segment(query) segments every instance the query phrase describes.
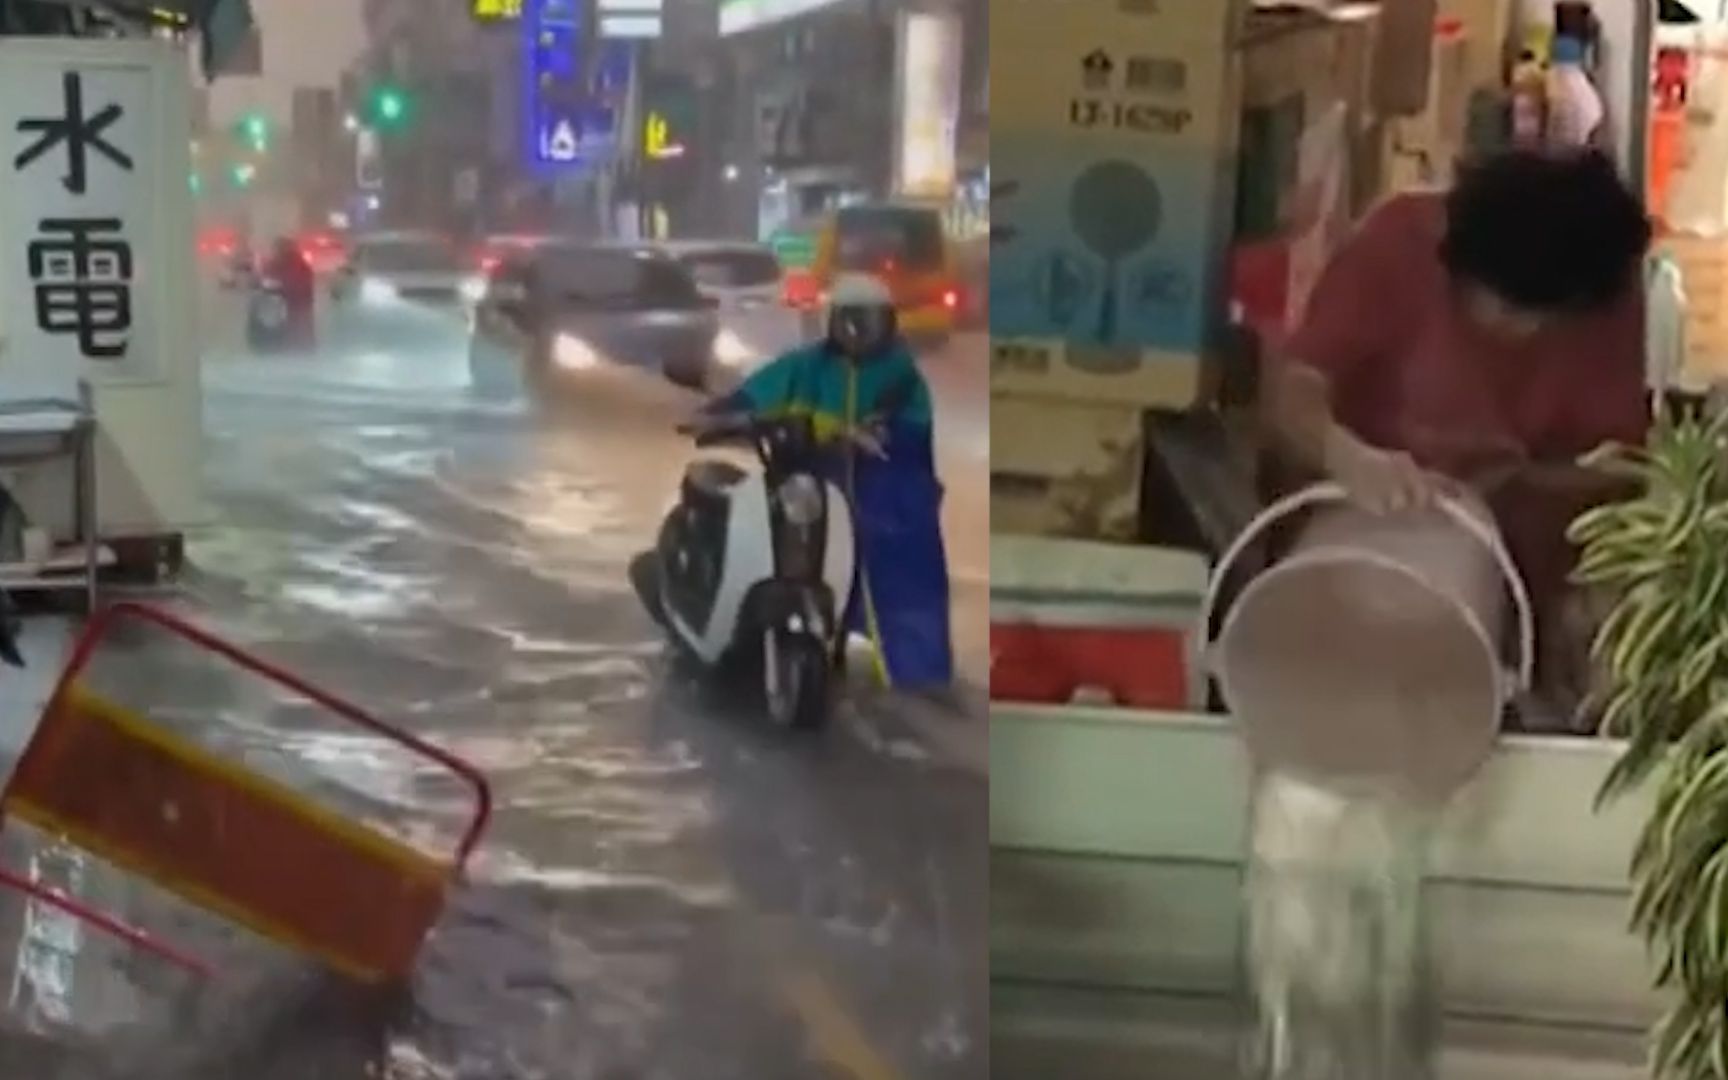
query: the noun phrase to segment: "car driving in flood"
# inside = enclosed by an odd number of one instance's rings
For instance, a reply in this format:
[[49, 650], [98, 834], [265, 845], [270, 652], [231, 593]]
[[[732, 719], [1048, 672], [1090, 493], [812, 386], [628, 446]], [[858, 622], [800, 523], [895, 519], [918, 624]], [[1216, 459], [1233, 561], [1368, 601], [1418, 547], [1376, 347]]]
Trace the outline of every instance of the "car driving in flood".
[[478, 296], [483, 280], [477, 269], [464, 259], [459, 248], [442, 235], [434, 232], [395, 232], [364, 235], [353, 241], [347, 262], [335, 273], [330, 292], [336, 302], [377, 308], [403, 301], [453, 307], [465, 298]]
[[689, 240], [666, 242], [660, 247], [689, 271], [699, 291], [717, 303], [722, 321], [715, 345], [716, 361], [730, 372], [744, 373], [801, 341], [800, 317], [784, 303], [784, 273], [778, 258], [767, 245], [738, 241]]
[[702, 293], [686, 266], [663, 252], [644, 246], [554, 242], [505, 256], [491, 273], [471, 319], [469, 359], [473, 385], [485, 395], [519, 385], [532, 394], [579, 390], [585, 380], [620, 370], [653, 372], [694, 390], [708, 386], [715, 375], [720, 303]]

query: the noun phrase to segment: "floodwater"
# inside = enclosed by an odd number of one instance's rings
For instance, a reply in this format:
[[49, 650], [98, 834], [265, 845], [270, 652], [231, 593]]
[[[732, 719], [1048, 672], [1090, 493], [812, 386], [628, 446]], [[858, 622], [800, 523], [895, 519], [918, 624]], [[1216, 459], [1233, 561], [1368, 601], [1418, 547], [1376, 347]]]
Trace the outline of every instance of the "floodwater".
[[[406, 988], [368, 996], [312, 975], [290, 956], [144, 891], [77, 853], [26, 844], [14, 863], [66, 885], [68, 873], [109, 884], [80, 887], [221, 964], [214, 984], [168, 973], [35, 908], [0, 919], [30, 945], [11, 966], [9, 1029], [35, 1028], [49, 1038], [0, 1035], [0, 1072], [43, 1080], [147, 1076], [431, 1080], [753, 1080], [986, 1077], [986, 777], [958, 748], [983, 741], [981, 715], [856, 688], [830, 731], [802, 740], [767, 731], [741, 708], [670, 670], [624, 579], [623, 562], [649, 538], [689, 451], [669, 431], [692, 400], [659, 384], [612, 389], [558, 414], [468, 401], [460, 318], [411, 309], [331, 328], [319, 356], [262, 358], [218, 349], [205, 376], [213, 526], [195, 537], [179, 612], [476, 764], [496, 790], [497, 817]], [[326, 804], [445, 851], [472, 805], [457, 779], [353, 730], [297, 696], [151, 634], [126, 633], [100, 652], [90, 683], [229, 756], [297, 784]], [[962, 344], [943, 378], [978, 384], [954, 412], [983, 415], [983, 346]], [[982, 594], [956, 615], [967, 657], [982, 638]]]

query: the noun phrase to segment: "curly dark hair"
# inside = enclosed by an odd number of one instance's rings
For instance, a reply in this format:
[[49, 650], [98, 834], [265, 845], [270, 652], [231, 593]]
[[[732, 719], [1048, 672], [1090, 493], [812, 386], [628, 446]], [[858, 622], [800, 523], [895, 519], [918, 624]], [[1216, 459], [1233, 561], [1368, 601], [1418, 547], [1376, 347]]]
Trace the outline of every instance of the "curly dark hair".
[[1653, 234], [1641, 200], [1624, 184], [1612, 160], [1597, 151], [1557, 154], [1513, 150], [1489, 156], [1464, 167], [1446, 200], [1447, 224], [1440, 257], [1452, 276], [1484, 287], [1515, 307], [1538, 312], [1592, 312], [1613, 304], [1636, 280]]

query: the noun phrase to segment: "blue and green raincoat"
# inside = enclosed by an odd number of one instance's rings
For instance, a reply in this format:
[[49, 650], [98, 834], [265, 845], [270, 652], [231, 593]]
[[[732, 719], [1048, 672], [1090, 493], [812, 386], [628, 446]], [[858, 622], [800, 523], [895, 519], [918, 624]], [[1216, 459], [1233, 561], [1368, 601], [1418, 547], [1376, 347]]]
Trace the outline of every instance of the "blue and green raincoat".
[[[849, 494], [857, 534], [858, 570], [846, 614], [848, 629], [868, 635], [875, 649], [879, 677], [891, 688], [916, 690], [949, 684], [952, 677], [948, 580], [940, 518], [942, 490], [935, 470], [932, 403], [929, 389], [909, 349], [901, 342], [868, 361], [854, 364], [822, 342], [792, 350], [753, 373], [731, 394], [709, 407], [714, 412], [741, 411], [757, 415], [800, 414], [811, 416], [818, 439], [837, 448], [829, 460], [830, 477]], [[885, 436], [886, 459], [877, 459], [833, 440], [845, 431], [872, 420], [880, 423]]]

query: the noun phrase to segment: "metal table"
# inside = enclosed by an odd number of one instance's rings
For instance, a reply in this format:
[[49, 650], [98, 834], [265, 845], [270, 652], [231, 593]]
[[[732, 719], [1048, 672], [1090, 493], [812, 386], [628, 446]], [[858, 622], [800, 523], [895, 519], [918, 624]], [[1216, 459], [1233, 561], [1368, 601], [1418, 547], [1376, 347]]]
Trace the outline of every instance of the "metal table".
[[98, 578], [102, 562], [97, 516], [96, 419], [88, 386], [81, 387], [79, 399], [24, 399], [0, 402], [0, 470], [69, 459], [73, 465], [72, 499], [77, 550], [69, 555], [53, 553], [45, 563], [0, 564], [0, 590], [83, 590], [85, 611], [93, 613], [98, 605]]

